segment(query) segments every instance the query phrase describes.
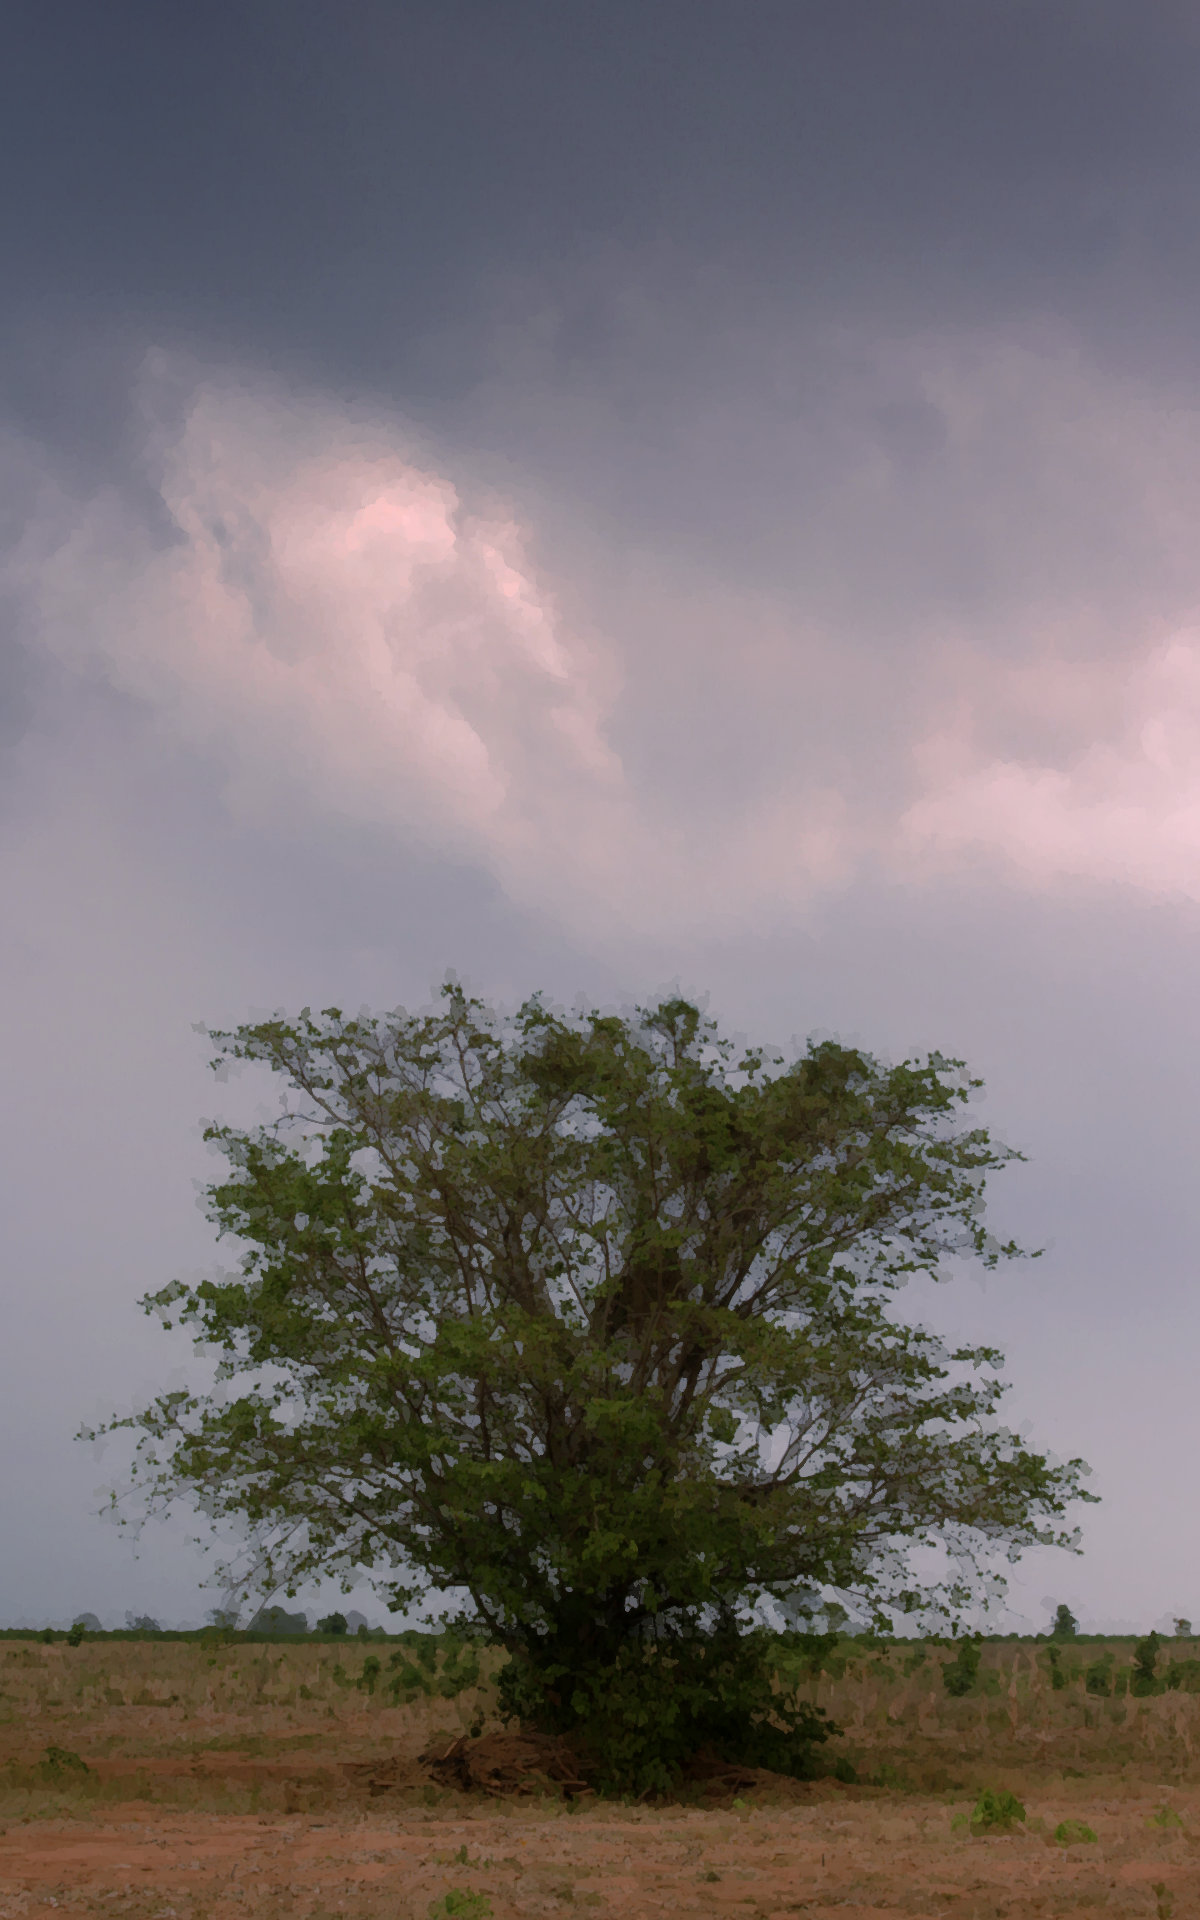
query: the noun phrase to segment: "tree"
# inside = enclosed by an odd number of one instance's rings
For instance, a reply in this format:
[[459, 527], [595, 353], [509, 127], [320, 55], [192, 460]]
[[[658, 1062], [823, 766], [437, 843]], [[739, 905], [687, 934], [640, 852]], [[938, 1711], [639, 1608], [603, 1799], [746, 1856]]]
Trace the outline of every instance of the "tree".
[[251, 1620], [249, 1631], [274, 1635], [292, 1635], [308, 1633], [309, 1627], [307, 1615], [302, 1612], [290, 1613], [281, 1606], [273, 1605], [260, 1610]]
[[319, 1633], [335, 1636], [346, 1635], [348, 1631], [348, 1623], [346, 1618], [341, 1612], [334, 1612], [318, 1620], [317, 1629]]
[[[212, 1519], [239, 1518], [253, 1530], [264, 1578], [293, 1592], [308, 1577], [372, 1575], [397, 1609], [431, 1592], [454, 1595], [459, 1623], [508, 1650], [500, 1691], [506, 1711], [588, 1739], [610, 1783], [662, 1785], [703, 1740], [766, 1763], [801, 1767], [821, 1724], [772, 1686], [772, 1650], [756, 1620], [773, 1603], [798, 1627], [838, 1595], [885, 1626], [894, 1612], [951, 1614], [1003, 1583], [989, 1561], [1035, 1543], [1077, 1544], [1059, 1523], [1084, 1465], [1055, 1466], [995, 1424], [1001, 1356], [989, 1347], [953, 1349], [895, 1311], [906, 1278], [972, 1259], [991, 1269], [1020, 1251], [992, 1240], [981, 1217], [985, 1177], [1017, 1156], [959, 1117], [979, 1082], [941, 1055], [892, 1067], [835, 1042], [812, 1043], [794, 1062], [735, 1049], [696, 1007], [677, 997], [627, 1016], [558, 1014], [536, 996], [507, 1018], [450, 986], [437, 1012], [267, 1020], [210, 1036], [222, 1076], [233, 1061], [263, 1063], [288, 1084], [278, 1119], [250, 1131], [208, 1126], [230, 1170], [208, 1190], [210, 1220], [245, 1246], [240, 1273], [166, 1287], [142, 1304], [216, 1346], [221, 1393], [173, 1391], [122, 1423], [140, 1429], [141, 1483], [155, 1502], [190, 1494]], [[952, 1572], [920, 1581], [910, 1567], [913, 1548], [948, 1548]]]
[[1051, 1631], [1051, 1638], [1058, 1641], [1076, 1638], [1078, 1630], [1078, 1622], [1066, 1603], [1058, 1603]]

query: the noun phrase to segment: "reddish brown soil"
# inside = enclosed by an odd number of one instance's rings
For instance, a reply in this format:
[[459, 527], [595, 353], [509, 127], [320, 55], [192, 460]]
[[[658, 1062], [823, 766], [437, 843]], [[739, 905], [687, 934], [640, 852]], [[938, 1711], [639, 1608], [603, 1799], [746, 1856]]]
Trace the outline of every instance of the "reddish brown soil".
[[1084, 1793], [1047, 1795], [1030, 1820], [1082, 1816], [1098, 1831], [1098, 1843], [1064, 1850], [1042, 1832], [975, 1840], [951, 1830], [956, 1809], [941, 1801], [872, 1790], [817, 1787], [790, 1805], [636, 1810], [588, 1804], [573, 1812], [556, 1802], [451, 1800], [427, 1808], [350, 1795], [321, 1818], [176, 1813], [130, 1802], [83, 1819], [18, 1822], [0, 1836], [0, 1920], [43, 1920], [64, 1912], [148, 1920], [283, 1919], [424, 1920], [452, 1889], [486, 1896], [496, 1920], [567, 1913], [582, 1906], [613, 1916], [811, 1915], [813, 1920], [941, 1915], [951, 1920], [1023, 1920], [1058, 1915], [1191, 1917], [1200, 1913], [1200, 1859], [1189, 1832], [1200, 1829], [1200, 1796], [1172, 1795], [1185, 1827], [1164, 1830], [1146, 1825], [1160, 1798], [1148, 1790], [1097, 1803]]

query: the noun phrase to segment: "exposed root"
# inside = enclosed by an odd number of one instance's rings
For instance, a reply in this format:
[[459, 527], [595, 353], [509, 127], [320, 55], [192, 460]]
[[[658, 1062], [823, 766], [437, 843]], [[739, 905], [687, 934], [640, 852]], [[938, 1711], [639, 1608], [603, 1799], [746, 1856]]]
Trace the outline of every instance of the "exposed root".
[[565, 1794], [572, 1797], [590, 1790], [588, 1780], [582, 1775], [580, 1757], [565, 1740], [554, 1736], [523, 1732], [494, 1732], [473, 1740], [462, 1736], [443, 1749], [430, 1749], [420, 1756], [422, 1763], [440, 1784], [501, 1797], [535, 1794]]
[[[546, 1796], [579, 1799], [595, 1792], [586, 1758], [567, 1739], [531, 1731], [496, 1731], [480, 1737], [443, 1738], [416, 1756], [395, 1755], [383, 1760], [344, 1764], [343, 1772], [348, 1782], [375, 1797], [391, 1790], [419, 1791], [430, 1786], [495, 1798]], [[774, 1798], [807, 1799], [814, 1793], [813, 1783], [802, 1783], [766, 1770], [729, 1762], [710, 1749], [701, 1749], [688, 1761], [679, 1784], [683, 1789], [698, 1789], [705, 1799], [719, 1800], [752, 1791], [769, 1792]]]

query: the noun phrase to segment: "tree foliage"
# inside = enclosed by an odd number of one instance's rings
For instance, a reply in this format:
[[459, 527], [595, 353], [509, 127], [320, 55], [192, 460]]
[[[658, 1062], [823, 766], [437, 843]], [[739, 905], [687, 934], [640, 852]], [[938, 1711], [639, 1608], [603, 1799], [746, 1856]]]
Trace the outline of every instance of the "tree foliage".
[[1070, 1640], [1077, 1637], [1078, 1629], [1078, 1621], [1066, 1603], [1058, 1603], [1051, 1629], [1051, 1638], [1057, 1641]]
[[[208, 1188], [209, 1219], [245, 1249], [239, 1273], [166, 1287], [143, 1304], [190, 1327], [220, 1354], [217, 1391], [168, 1392], [140, 1414], [140, 1483], [155, 1501], [190, 1493], [211, 1517], [248, 1523], [261, 1547], [264, 1584], [371, 1571], [396, 1606], [435, 1590], [461, 1599], [460, 1618], [510, 1652], [504, 1695], [512, 1710], [565, 1729], [612, 1718], [625, 1782], [664, 1776], [700, 1737], [737, 1744], [731, 1721], [804, 1745], [820, 1728], [771, 1687], [753, 1609], [774, 1601], [796, 1625], [825, 1595], [869, 1613], [955, 1611], [979, 1594], [997, 1549], [1014, 1559], [1032, 1542], [1075, 1543], [1060, 1523], [1083, 1464], [1053, 1465], [996, 1424], [1001, 1356], [987, 1347], [953, 1349], [896, 1311], [905, 1280], [969, 1259], [990, 1269], [1020, 1251], [992, 1240], [981, 1216], [984, 1179], [1015, 1156], [962, 1113], [978, 1082], [941, 1055], [893, 1066], [827, 1040], [790, 1062], [734, 1048], [692, 1003], [673, 998], [629, 1016], [556, 1013], [537, 996], [508, 1018], [451, 986], [433, 1014], [279, 1016], [211, 1036], [222, 1076], [233, 1061], [261, 1062], [288, 1085], [279, 1118], [249, 1131], [213, 1124], [204, 1135], [228, 1160], [228, 1176]], [[948, 1548], [950, 1573], [918, 1579], [911, 1558], [916, 1547]], [[735, 1704], [704, 1720], [705, 1690]]]

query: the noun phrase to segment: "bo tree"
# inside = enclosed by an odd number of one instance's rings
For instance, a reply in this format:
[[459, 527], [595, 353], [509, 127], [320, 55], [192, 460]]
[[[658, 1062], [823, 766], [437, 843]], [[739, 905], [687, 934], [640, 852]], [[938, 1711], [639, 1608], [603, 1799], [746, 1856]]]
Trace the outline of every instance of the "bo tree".
[[[798, 1768], [820, 1725], [773, 1687], [761, 1603], [775, 1601], [795, 1623], [821, 1599], [849, 1599], [882, 1622], [889, 1610], [953, 1612], [979, 1593], [995, 1550], [1076, 1541], [1060, 1524], [1083, 1464], [1053, 1465], [996, 1424], [998, 1352], [956, 1348], [894, 1311], [902, 1283], [964, 1257], [992, 1267], [1020, 1251], [990, 1238], [981, 1215], [984, 1178], [1014, 1156], [961, 1114], [977, 1082], [941, 1055], [893, 1066], [829, 1041], [791, 1061], [736, 1050], [691, 1003], [673, 998], [627, 1017], [556, 1014], [538, 996], [507, 1017], [450, 986], [434, 1014], [272, 1019], [211, 1036], [222, 1076], [232, 1060], [263, 1063], [289, 1083], [278, 1119], [251, 1131], [209, 1126], [230, 1171], [208, 1190], [210, 1220], [245, 1245], [240, 1274], [168, 1286], [143, 1305], [186, 1323], [220, 1353], [218, 1392], [169, 1392], [133, 1418], [152, 1501], [190, 1495], [209, 1516], [250, 1523], [272, 1585], [368, 1570], [395, 1605], [450, 1594], [463, 1621], [509, 1653], [500, 1688], [506, 1710], [591, 1742], [601, 1777], [623, 1785], [659, 1785], [705, 1739], [736, 1756]], [[948, 1551], [951, 1576], [918, 1580], [910, 1562], [921, 1546]]]

